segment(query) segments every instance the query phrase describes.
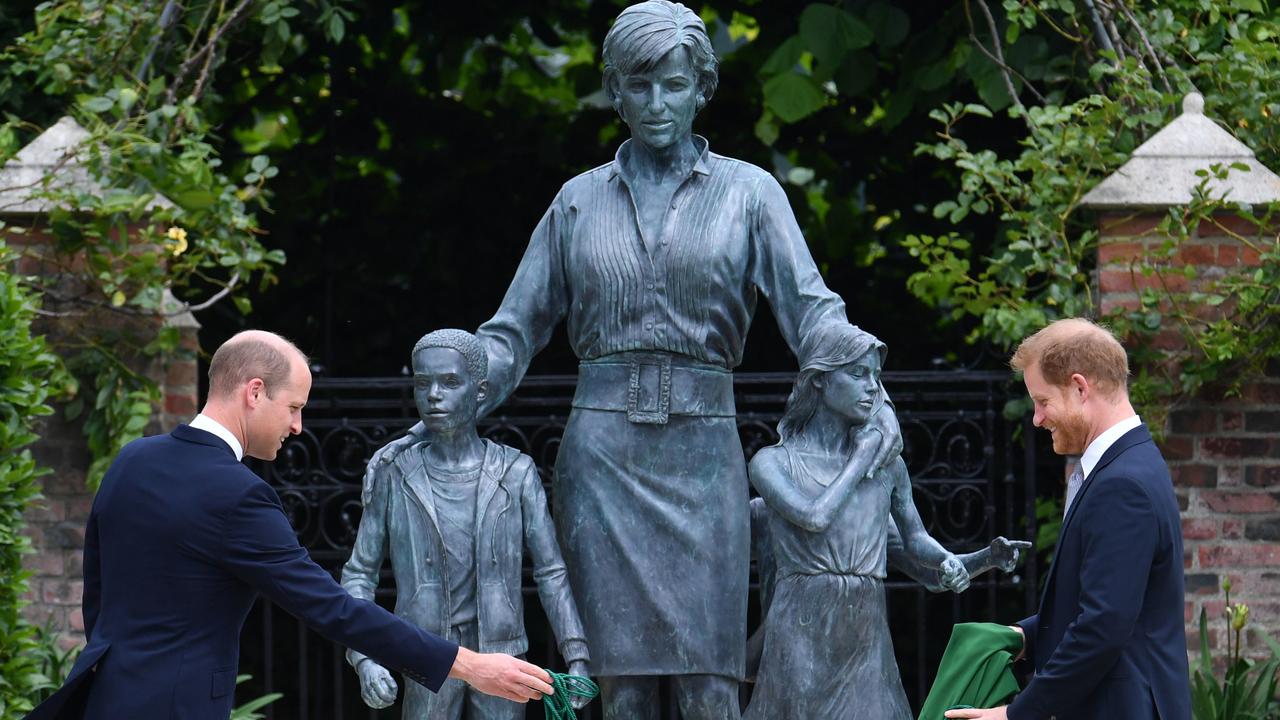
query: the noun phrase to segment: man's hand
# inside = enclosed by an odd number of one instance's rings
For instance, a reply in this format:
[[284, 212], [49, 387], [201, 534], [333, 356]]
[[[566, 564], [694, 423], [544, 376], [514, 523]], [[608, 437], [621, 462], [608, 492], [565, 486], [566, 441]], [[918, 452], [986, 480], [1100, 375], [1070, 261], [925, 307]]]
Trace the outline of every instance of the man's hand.
[[946, 711], [944, 715], [947, 718], [964, 718], [986, 720], [1007, 720], [1007, 706], [1003, 706], [991, 709], [972, 709], [950, 710]]
[[[584, 661], [575, 661], [569, 664], [568, 670], [568, 674], [588, 678], [590, 678], [588, 664]], [[575, 710], [582, 710], [591, 702], [592, 698], [576, 695], [572, 695], [570, 699], [570, 703]]]
[[893, 407], [886, 402], [872, 419], [871, 425], [880, 431], [883, 438], [873, 464], [871, 468], [878, 469], [884, 467], [901, 454], [903, 447], [900, 427]]
[[409, 429], [406, 435], [388, 443], [375, 452], [368, 463], [369, 472], [380, 465], [390, 463], [403, 451], [414, 444], [424, 439], [426, 432], [424, 424], [419, 422]]
[[1020, 556], [1020, 551], [1026, 551], [1032, 547], [1032, 543], [1028, 541], [1010, 541], [1003, 537], [997, 537], [990, 542], [990, 561], [995, 568], [1007, 573], [1012, 572], [1017, 566]]
[[360, 660], [357, 670], [360, 680], [361, 696], [367, 706], [378, 709], [386, 708], [396, 701], [398, 686], [387, 669], [370, 659]]
[[941, 564], [939, 569], [941, 574], [941, 583], [944, 589], [952, 592], [959, 593], [967, 589], [970, 583], [970, 576], [963, 563], [953, 554], [948, 554]]
[[554, 693], [549, 674], [541, 668], [514, 657], [500, 653], [482, 654], [460, 647], [449, 676], [464, 681], [480, 692], [524, 704], [529, 700], [537, 700]]

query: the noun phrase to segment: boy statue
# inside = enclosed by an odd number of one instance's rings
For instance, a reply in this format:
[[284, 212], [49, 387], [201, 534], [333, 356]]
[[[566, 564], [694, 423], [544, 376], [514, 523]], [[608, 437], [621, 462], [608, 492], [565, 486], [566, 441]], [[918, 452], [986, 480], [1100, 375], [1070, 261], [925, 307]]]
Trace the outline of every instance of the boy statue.
[[[374, 465], [367, 474], [362, 492], [363, 512], [353, 552], [342, 573], [341, 583], [354, 597], [373, 600], [385, 554], [389, 552], [397, 588], [395, 614], [473, 650], [522, 655], [529, 643], [524, 627], [521, 589], [523, 548], [528, 548], [541, 601], [571, 674], [586, 676], [589, 658], [583, 628], [570, 588], [537, 470], [529, 457], [514, 449], [480, 438], [476, 429], [477, 409], [487, 393], [487, 354], [474, 334], [447, 328], [426, 334], [412, 349], [414, 400], [431, 439], [417, 442], [390, 463]], [[477, 693], [460, 681], [447, 680], [436, 695], [412, 683], [407, 686], [402, 715], [407, 720], [515, 720], [525, 717], [523, 705]], [[397, 685], [387, 670], [365, 655], [349, 650], [346, 656], [359, 675], [363, 700], [372, 708], [385, 708], [396, 700]], [[583, 707], [590, 699], [573, 697], [575, 707]]]

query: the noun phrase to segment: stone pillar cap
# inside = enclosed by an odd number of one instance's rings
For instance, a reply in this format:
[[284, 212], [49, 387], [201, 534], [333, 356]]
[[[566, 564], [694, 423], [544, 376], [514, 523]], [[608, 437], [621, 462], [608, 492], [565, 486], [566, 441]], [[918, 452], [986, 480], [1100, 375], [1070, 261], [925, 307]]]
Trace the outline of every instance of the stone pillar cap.
[[[83, 162], [83, 145], [91, 134], [69, 116], [64, 116], [16, 153], [0, 170], [0, 215], [37, 215], [49, 212], [54, 206], [47, 198], [37, 195], [46, 189], [45, 182], [48, 177], [47, 189], [76, 191], [97, 197], [104, 195], [104, 189], [89, 173]], [[157, 193], [145, 207], [149, 210], [173, 207], [173, 202]]]
[[1243, 164], [1248, 170], [1230, 169], [1225, 180], [1211, 179], [1208, 185], [1210, 197], [1251, 205], [1280, 202], [1280, 177], [1258, 162], [1253, 151], [1204, 113], [1204, 97], [1192, 91], [1183, 98], [1181, 114], [1135, 150], [1129, 160], [1118, 170], [1087, 193], [1082, 200], [1082, 206], [1101, 209], [1163, 208], [1191, 203], [1193, 189], [1204, 179], [1195, 173], [1217, 165]]

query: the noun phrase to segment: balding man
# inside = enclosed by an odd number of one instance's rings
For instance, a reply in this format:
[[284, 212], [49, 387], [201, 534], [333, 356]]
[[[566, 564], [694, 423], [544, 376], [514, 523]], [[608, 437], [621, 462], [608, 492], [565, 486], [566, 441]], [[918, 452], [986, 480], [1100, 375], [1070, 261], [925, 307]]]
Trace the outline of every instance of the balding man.
[[237, 334], [214, 353], [209, 369], [210, 397], [199, 416], [169, 434], [141, 439], [125, 446], [104, 477], [85, 531], [83, 612], [88, 643], [61, 689], [27, 718], [226, 720], [232, 708], [242, 624], [259, 592], [332, 640], [352, 648], [436, 691], [448, 676], [461, 679], [483, 692], [522, 702], [552, 692], [546, 672], [508, 655], [474, 653], [405, 622], [372, 603], [352, 598], [300, 547], [274, 490], [240, 462], [245, 455], [271, 461], [289, 435], [299, 433], [311, 383], [306, 357], [288, 340], [260, 330]]
[[1084, 319], [1058, 320], [1020, 343], [1010, 365], [1021, 373], [1034, 406], [1034, 425], [1050, 430], [1055, 453], [1081, 456], [1079, 467], [1067, 484], [1063, 526], [1037, 614], [1017, 624], [1024, 637], [1024, 654], [1034, 662], [1035, 676], [1009, 706], [988, 710], [953, 710], [945, 717], [1023, 720], [1086, 718], [1093, 720], [1191, 720], [1190, 693], [1184, 624], [1183, 549], [1179, 511], [1167, 466], [1143, 423], [1135, 413], [1127, 393], [1128, 361], [1123, 347], [1110, 332]]

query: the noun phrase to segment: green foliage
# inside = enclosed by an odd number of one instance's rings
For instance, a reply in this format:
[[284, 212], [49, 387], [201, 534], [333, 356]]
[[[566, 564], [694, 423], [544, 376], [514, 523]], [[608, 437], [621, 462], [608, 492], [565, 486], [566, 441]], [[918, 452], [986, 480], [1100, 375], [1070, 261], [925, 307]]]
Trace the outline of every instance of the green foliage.
[[121, 344], [132, 340], [127, 333], [107, 332], [108, 338], [86, 337], [87, 346], [72, 354], [67, 365], [79, 377], [85, 379], [94, 392], [91, 401], [82, 394], [69, 403], [65, 411], [67, 418], [73, 420], [85, 413], [84, 432], [92, 459], [87, 475], [90, 487], [96, 487], [116, 455], [128, 442], [141, 437], [155, 409], [161, 401], [161, 393], [156, 383], [144, 375], [131, 369], [123, 359], [125, 352]]
[[[960, 131], [991, 121], [999, 103], [975, 104], [947, 103], [929, 115], [939, 124], [936, 140], [919, 144], [917, 151], [959, 171], [959, 190], [954, 198], [934, 204], [934, 216], [954, 226], [946, 235], [908, 237], [903, 246], [925, 266], [907, 280], [911, 292], [955, 322], [970, 326], [969, 341], [985, 340], [1006, 348], [1060, 316], [1089, 316], [1107, 321], [1135, 347], [1136, 374], [1131, 393], [1150, 424], [1159, 431], [1169, 408], [1213, 382], [1240, 383], [1280, 356], [1280, 334], [1276, 323], [1280, 298], [1280, 244], [1267, 234], [1271, 218], [1211, 194], [1207, 181], [1247, 169], [1243, 166], [1203, 168], [1200, 190], [1189, 206], [1174, 208], [1149, 236], [1148, 250], [1131, 264], [1131, 272], [1146, 279], [1136, 307], [1101, 313], [1089, 280], [1099, 232], [1078, 208], [1087, 189], [1120, 167], [1135, 147], [1173, 119], [1184, 92], [1197, 88], [1206, 96], [1207, 114], [1227, 118], [1230, 128], [1269, 165], [1280, 159], [1280, 136], [1270, 119], [1280, 108], [1280, 13], [1237, 3], [1228, 13], [1220, 3], [1184, 1], [1132, 7], [1122, 4], [1102, 8], [1058, 2], [1005, 3], [1004, 33], [989, 32], [979, 51], [989, 59], [1002, 57], [1001, 43], [1020, 38], [995, 66], [999, 81], [1020, 91], [1010, 98], [1007, 115], [1024, 127], [1012, 152], [970, 143]], [[1194, 269], [1176, 260], [1181, 247], [1207, 229], [1233, 237], [1262, 259], [1256, 270], [1190, 283], [1168, 281], [1174, 276], [1196, 280]], [[1054, 56], [1048, 69], [1039, 48], [1017, 53], [1029, 30], [1051, 30], [1075, 50]], [[998, 222], [995, 244], [980, 254], [970, 247], [974, 217], [991, 217]], [[1241, 235], [1219, 222], [1224, 213], [1240, 217], [1259, 230], [1254, 236]], [[1188, 351], [1171, 354], [1153, 341], [1170, 333], [1180, 336]], [[1097, 12], [1111, 13], [1101, 20], [1115, 29], [1102, 38], [1093, 34]]]
[[[67, 414], [85, 417], [84, 429], [94, 460], [87, 479], [95, 487], [114, 454], [128, 441], [140, 436], [161, 396], [144, 371], [155, 358], [175, 348], [177, 335], [161, 328], [164, 317], [230, 300], [242, 314], [252, 309], [243, 291], [255, 281], [261, 288], [273, 283], [285, 254], [262, 246], [256, 213], [269, 209], [267, 182], [279, 173], [263, 153], [225, 164], [211, 111], [221, 100], [208, 89], [233, 37], [251, 35], [258, 41], [262, 63], [272, 65], [306, 51], [307, 39], [296, 30], [304, 22], [329, 42], [340, 40], [353, 13], [333, 0], [248, 2], [106, 2], [102, 0], [60, 0], [36, 6], [34, 28], [15, 38], [0, 56], [0, 97], [39, 94], [45, 101], [39, 113], [25, 118], [10, 114], [0, 128], [0, 160], [63, 113], [72, 115], [90, 134], [68, 161], [81, 164], [99, 189], [50, 182], [58, 167], [31, 191], [54, 208], [35, 225], [55, 239], [58, 271], [28, 280], [60, 318], [52, 340], [80, 381], [81, 392]], [[168, 291], [193, 300], [174, 306], [164, 300]], [[10, 234], [28, 232], [31, 228], [10, 227]]]
[[1056, 553], [1056, 549], [1063, 520], [1063, 500], [1058, 496], [1050, 497], [1037, 497], [1035, 501], [1036, 533], [1035, 546], [1036, 552], [1040, 554], [1041, 561], [1046, 568], [1050, 566]]
[[1254, 633], [1266, 642], [1271, 655], [1264, 661], [1255, 661], [1241, 656], [1241, 641], [1250, 613], [1248, 605], [1230, 603], [1230, 581], [1223, 581], [1226, 598], [1224, 621], [1226, 627], [1227, 647], [1225, 657], [1226, 673], [1221, 683], [1217, 678], [1212, 655], [1209, 648], [1209, 635], [1206, 611], [1202, 608], [1199, 620], [1200, 658], [1198, 666], [1192, 666], [1192, 712], [1194, 720], [1270, 720], [1280, 716], [1280, 702], [1276, 701], [1277, 673], [1280, 669], [1280, 646], [1263, 631], [1255, 628]]
[[80, 651], [78, 647], [63, 649], [59, 643], [60, 635], [50, 624], [42, 628], [35, 628], [35, 642], [31, 652], [38, 663], [40, 679], [33, 689], [35, 693], [31, 699], [33, 705], [42, 702], [54, 693], [65, 681]]
[[50, 401], [69, 390], [70, 380], [57, 356], [50, 352], [42, 338], [32, 334], [31, 325], [40, 304], [10, 269], [15, 255], [0, 239], [0, 717], [16, 719], [31, 709], [32, 692], [42, 684], [41, 665], [34, 651], [39, 646], [34, 629], [21, 616], [29, 573], [22, 568], [22, 556], [30, 552], [30, 539], [22, 533], [24, 509], [40, 499], [35, 479], [45, 471], [36, 465], [29, 446], [36, 441], [35, 422], [51, 413]]
[[[261, 720], [266, 716], [257, 711], [283, 697], [282, 693], [274, 692], [258, 697], [232, 709], [229, 720]], [[247, 674], [241, 674], [236, 677], [237, 686], [253, 677]]]

